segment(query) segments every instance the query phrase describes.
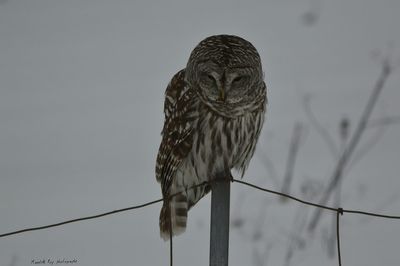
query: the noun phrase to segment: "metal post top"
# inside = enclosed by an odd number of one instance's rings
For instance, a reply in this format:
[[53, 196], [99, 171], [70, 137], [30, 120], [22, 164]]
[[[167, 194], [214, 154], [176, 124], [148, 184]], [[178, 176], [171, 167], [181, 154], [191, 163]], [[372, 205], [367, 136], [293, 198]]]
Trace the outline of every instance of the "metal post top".
[[225, 182], [213, 182], [211, 186], [212, 191], [211, 200], [211, 210], [210, 243], [210, 266], [228, 266], [229, 248], [229, 233], [230, 199], [230, 183], [227, 179]]

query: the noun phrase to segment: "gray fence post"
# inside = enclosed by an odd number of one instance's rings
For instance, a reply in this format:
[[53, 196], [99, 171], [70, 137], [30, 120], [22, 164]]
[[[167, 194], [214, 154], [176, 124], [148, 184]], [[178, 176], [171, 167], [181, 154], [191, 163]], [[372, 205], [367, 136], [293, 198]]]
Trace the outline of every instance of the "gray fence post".
[[210, 266], [228, 266], [229, 244], [229, 230], [230, 196], [230, 180], [230, 179], [213, 182], [211, 186], [212, 191], [211, 194], [211, 215], [210, 238]]

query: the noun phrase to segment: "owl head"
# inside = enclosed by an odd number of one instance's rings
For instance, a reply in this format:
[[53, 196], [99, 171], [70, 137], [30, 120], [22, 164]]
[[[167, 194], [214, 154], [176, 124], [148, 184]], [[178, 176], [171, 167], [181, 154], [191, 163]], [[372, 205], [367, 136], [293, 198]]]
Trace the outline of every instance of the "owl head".
[[239, 37], [231, 35], [215, 35], [207, 38], [200, 42], [194, 49], [191, 54], [186, 67], [185, 80], [191, 87], [195, 88], [198, 94], [203, 101], [214, 109], [238, 108], [242, 108], [254, 102], [262, 90], [266, 90], [263, 80], [263, 74], [260, 57], [254, 46], [249, 42]]

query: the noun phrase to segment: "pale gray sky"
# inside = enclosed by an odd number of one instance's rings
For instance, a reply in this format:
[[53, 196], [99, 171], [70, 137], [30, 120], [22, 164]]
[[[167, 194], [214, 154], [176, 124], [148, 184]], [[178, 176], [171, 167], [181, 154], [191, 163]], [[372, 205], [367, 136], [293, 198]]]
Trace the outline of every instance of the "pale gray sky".
[[[400, 58], [400, 0], [375, 1], [371, 0], [308, 1], [304, 0], [232, 1], [189, 1], [7, 0], [0, 2], [0, 233], [41, 225], [143, 203], [160, 197], [160, 189], [154, 178], [154, 163], [160, 139], [164, 90], [173, 74], [185, 66], [190, 52], [199, 41], [210, 35], [223, 33], [239, 35], [251, 41], [259, 51], [263, 61], [269, 93], [269, 103], [266, 124], [256, 155], [244, 180], [278, 189], [268, 176], [259, 152], [266, 153], [272, 160], [279, 176], [283, 175], [289, 140], [295, 120], [307, 123], [302, 106], [302, 95], [312, 93], [312, 107], [323, 124], [335, 135], [338, 120], [345, 114], [354, 122], [359, 116], [380, 70], [379, 61], [372, 55], [378, 52]], [[63, 258], [78, 259], [78, 266], [141, 265], [168, 265], [168, 245], [159, 238], [158, 225], [159, 204], [148, 208], [108, 217], [0, 239], [0, 265], [8, 265], [15, 254], [17, 266], [31, 265], [31, 259]], [[394, 124], [388, 128], [373, 150], [351, 169], [345, 180], [343, 194], [343, 207], [400, 214], [399, 182], [400, 127]], [[234, 185], [232, 193], [232, 213], [243, 195], [247, 195], [243, 203], [244, 215], [248, 217], [245, 229], [250, 231], [265, 198], [269, 197], [264, 239], [257, 244], [233, 229], [231, 235], [230, 265], [252, 265], [254, 246], [263, 249], [264, 243], [274, 243], [267, 265], [282, 265], [294, 212], [299, 205], [282, 206], [274, 197]], [[345, 215], [342, 220], [343, 265], [399, 265], [400, 222]], [[209, 241], [209, 196], [190, 212], [187, 232], [175, 240], [175, 265], [207, 265]], [[300, 186], [305, 179], [323, 180], [333, 167], [333, 161], [319, 136], [309, 127], [309, 133], [299, 155], [292, 194], [301, 196]], [[295, 253], [294, 265], [337, 265], [336, 260], [329, 260], [320, 241], [329, 225], [328, 218], [304, 251]], [[400, 115], [399, 98], [400, 72], [398, 68], [389, 78], [373, 116]], [[317, 11], [315, 24], [304, 24], [304, 13]], [[365, 141], [375, 134], [372, 130], [367, 132]]]

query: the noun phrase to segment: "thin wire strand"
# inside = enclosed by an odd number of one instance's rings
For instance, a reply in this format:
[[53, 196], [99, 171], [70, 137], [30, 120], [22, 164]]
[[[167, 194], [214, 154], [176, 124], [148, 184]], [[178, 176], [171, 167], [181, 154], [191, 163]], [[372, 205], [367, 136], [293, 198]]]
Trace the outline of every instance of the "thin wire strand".
[[169, 210], [170, 222], [170, 266], [173, 266], [173, 239], [172, 222], [171, 205], [169, 201], [169, 208], [170, 212]]
[[115, 210], [95, 215], [78, 218], [65, 221], [48, 225], [28, 228], [7, 233], [1, 234], [0, 233], [0, 238], [2, 238], [8, 236], [22, 233], [30, 231], [36, 231], [59, 226], [71, 223], [73, 223], [81, 221], [94, 219], [114, 214], [129, 211], [135, 209], [143, 208], [163, 201], [166, 200], [170, 201], [169, 200], [174, 197], [184, 192], [198, 187], [203, 186], [208, 184], [208, 182], [205, 182], [198, 184], [184, 190], [178, 192], [171, 195], [167, 198], [165, 199], [163, 198], [148, 202], [143, 204], [125, 208]]
[[336, 222], [337, 226], [337, 231], [336, 229], [337, 237], [337, 246], [338, 262], [339, 266], [343, 265], [342, 264], [341, 261], [341, 255], [340, 238], [340, 230], [339, 225], [340, 217], [338, 216], [343, 215], [343, 209], [338, 207], [336, 216], [337, 218]]
[[[348, 210], [340, 208], [335, 208], [303, 200], [284, 193], [260, 187], [253, 184], [232, 178], [230, 181], [234, 182], [265, 192], [288, 198], [306, 205], [308, 205], [327, 210], [336, 212], [337, 218], [336, 222], [337, 230], [336, 229], [338, 260], [339, 266], [341, 266], [341, 258], [340, 235], [339, 216], [344, 213], [348, 213], [364, 215], [389, 219], [400, 219], [400, 215], [389, 215], [356, 210]], [[219, 182], [222, 180], [215, 180], [210, 182], [204, 182], [193, 186], [173, 194], [166, 198], [163, 198], [145, 203], [140, 205], [119, 209], [95, 215], [69, 220], [62, 222], [43, 226], [28, 228], [3, 234], [0, 234], [0, 238], [30, 231], [35, 231], [63, 225], [80, 221], [94, 219], [118, 213], [124, 212], [135, 209], [143, 208], [166, 200], [170, 201], [174, 197], [184, 192], [201, 186], [208, 185], [212, 182]], [[172, 221], [170, 221], [170, 266], [173, 266], [173, 242]]]
[[[143, 204], [125, 208], [115, 210], [95, 215], [78, 218], [65, 221], [58, 223], [48, 225], [29, 228], [24, 229], [2, 234], [0, 234], [0, 238], [8, 236], [22, 233], [30, 231], [34, 231], [41, 230], [49, 228], [77, 222], [81, 221], [94, 219], [114, 214], [128, 211], [146, 207], [163, 201], [166, 199], [162, 198], [157, 200], [151, 201]], [[301, 203], [307, 205], [336, 212], [338, 210], [332, 207], [326, 206], [311, 202], [303, 200], [287, 194], [280, 192], [275, 191], [260, 187], [256, 185], [236, 179], [232, 179], [232, 181], [247, 186], [266, 192], [288, 198]], [[400, 219], [400, 215], [389, 215], [369, 212], [357, 210], [352, 210], [342, 209], [343, 213], [348, 213], [364, 215], [383, 218], [392, 219]], [[205, 182], [198, 184], [179, 192], [170, 195], [169, 199], [185, 191], [209, 184], [209, 182]]]
[[[303, 204], [313, 206], [319, 208], [337, 212], [338, 209], [336, 208], [331, 207], [303, 200], [287, 194], [263, 188], [253, 184], [239, 180], [235, 179], [232, 180], [232, 181], [263, 191], [285, 197], [294, 200]], [[349, 213], [358, 214], [377, 217], [391, 219], [400, 219], [400, 215], [390, 215], [375, 213], [357, 210], [340, 209], [344, 213]]]
[[358, 214], [370, 216], [383, 218], [392, 219], [400, 219], [400, 216], [393, 215], [389, 215], [374, 213], [362, 211], [356, 210], [349, 210], [343, 209], [343, 212], [348, 213]]
[[53, 227], [55, 227], [71, 223], [87, 220], [94, 219], [118, 213], [141, 208], [149, 206], [162, 201], [165, 199], [159, 199], [143, 204], [139, 205], [121, 209], [119, 209], [112, 211], [90, 216], [74, 219], [69, 220], [53, 224], [48, 225], [29, 228], [24, 229], [7, 233], [3, 234], [0, 234], [0, 238], [8, 236], [22, 233], [26, 232], [31, 231], [41, 230]]
[[274, 194], [294, 200], [306, 205], [309, 205], [324, 209], [326, 209], [332, 211], [336, 211], [337, 209], [335, 208], [326, 206], [311, 202], [303, 200], [287, 194], [280, 192], [275, 191], [260, 187], [256, 185], [250, 183], [235, 179], [233, 179], [233, 182], [239, 183], [256, 189], [267, 192], [273, 194]]

